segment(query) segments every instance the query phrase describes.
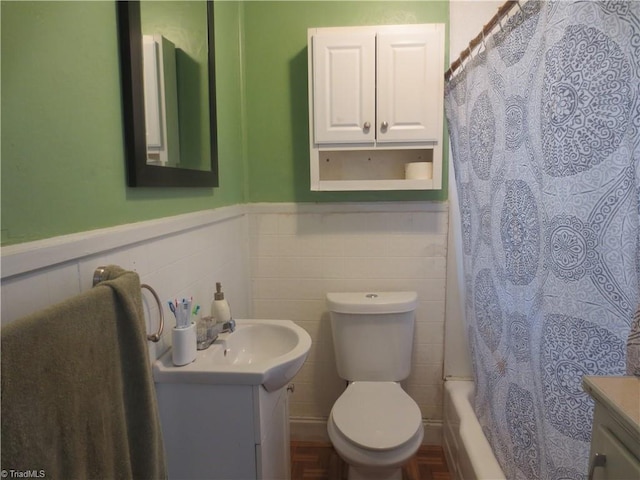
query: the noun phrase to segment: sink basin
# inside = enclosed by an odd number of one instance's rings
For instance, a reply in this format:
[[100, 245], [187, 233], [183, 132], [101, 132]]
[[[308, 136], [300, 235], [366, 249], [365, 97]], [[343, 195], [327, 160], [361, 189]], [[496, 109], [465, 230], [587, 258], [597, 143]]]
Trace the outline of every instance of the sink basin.
[[199, 351], [193, 363], [179, 367], [173, 366], [171, 349], [153, 364], [153, 374], [156, 383], [198, 383], [228, 385], [262, 385], [268, 392], [282, 388], [297, 374], [307, 357], [311, 344], [311, 339], [307, 332], [292, 321], [284, 320], [255, 320], [236, 320], [236, 328], [234, 332], [221, 334], [218, 338], [208, 349]]

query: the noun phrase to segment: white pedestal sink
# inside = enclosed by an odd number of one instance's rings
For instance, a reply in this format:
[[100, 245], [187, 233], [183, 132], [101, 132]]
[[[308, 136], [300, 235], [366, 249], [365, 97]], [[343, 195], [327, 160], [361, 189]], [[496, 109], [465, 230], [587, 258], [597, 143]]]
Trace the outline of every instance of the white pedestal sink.
[[206, 350], [198, 351], [196, 359], [193, 363], [179, 367], [173, 366], [170, 350], [154, 363], [153, 372], [156, 383], [200, 383], [234, 385], [263, 385], [267, 391], [274, 391], [286, 385], [295, 375], [304, 363], [311, 345], [311, 339], [307, 332], [293, 322], [286, 320], [236, 320], [236, 330], [231, 333], [224, 333]]
[[275, 479], [290, 479], [288, 408], [288, 393], [286, 387], [303, 365], [311, 345], [311, 338], [305, 330], [289, 320], [236, 320], [236, 330], [231, 333], [224, 333], [206, 350], [198, 351], [195, 362], [181, 367], [173, 366], [170, 350], [154, 363], [153, 369], [170, 479]]

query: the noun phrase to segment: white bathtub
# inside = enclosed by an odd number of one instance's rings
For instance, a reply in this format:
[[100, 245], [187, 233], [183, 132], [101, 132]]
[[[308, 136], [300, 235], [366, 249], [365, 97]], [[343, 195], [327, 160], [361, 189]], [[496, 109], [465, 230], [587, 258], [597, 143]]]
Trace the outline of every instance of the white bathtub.
[[499, 465], [483, 432], [474, 411], [472, 404], [474, 389], [474, 381], [456, 380], [445, 380], [444, 416], [444, 432], [443, 437], [444, 449], [450, 472], [455, 480], [507, 480]]

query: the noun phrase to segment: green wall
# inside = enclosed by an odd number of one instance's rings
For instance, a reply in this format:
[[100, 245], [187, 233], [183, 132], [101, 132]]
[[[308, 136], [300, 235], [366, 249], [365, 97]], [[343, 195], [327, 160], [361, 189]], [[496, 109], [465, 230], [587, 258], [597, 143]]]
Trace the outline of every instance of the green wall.
[[218, 90], [220, 189], [126, 188], [115, 2], [13, 2], [1, 1], [2, 89], [1, 202], [2, 244], [6, 245], [244, 202], [244, 182], [240, 74], [240, 4], [233, 2], [215, 3], [217, 54]]
[[[309, 159], [307, 63], [307, 29], [317, 27], [421, 23], [448, 23], [449, 1], [316, 1], [276, 2], [255, 1], [244, 3], [244, 27], [245, 31], [246, 69], [248, 186], [247, 199], [251, 202], [284, 202], [390, 200], [446, 200], [446, 190], [425, 192], [310, 192], [309, 187]], [[447, 185], [445, 156], [443, 185]]]
[[2, 246], [11, 244], [245, 202], [293, 202], [371, 200], [444, 200], [447, 192], [371, 192], [349, 193], [309, 192], [309, 177], [306, 28], [326, 26], [448, 22], [448, 1], [324, 2], [216, 1], [215, 12], [220, 188], [126, 188], [115, 2], [15, 2], [1, 1], [1, 200]]

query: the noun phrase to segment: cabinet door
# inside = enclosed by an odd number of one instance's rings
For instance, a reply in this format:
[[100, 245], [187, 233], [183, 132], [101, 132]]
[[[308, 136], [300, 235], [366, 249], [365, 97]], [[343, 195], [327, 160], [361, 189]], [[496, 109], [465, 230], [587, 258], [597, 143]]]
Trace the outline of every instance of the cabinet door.
[[[604, 465], [599, 466], [591, 465], [592, 475], [589, 477], [595, 480], [636, 480], [640, 478], [640, 462], [604, 425], [595, 425], [592, 441], [590, 462], [594, 462], [594, 455], [599, 454], [605, 456], [606, 460]], [[630, 445], [629, 448], [635, 448]]]
[[258, 461], [258, 480], [290, 480], [291, 476], [290, 467], [290, 446], [289, 423], [288, 392], [285, 387], [275, 392], [260, 392], [260, 418], [261, 427], [260, 444], [256, 444], [256, 457]]
[[315, 143], [360, 143], [373, 142], [375, 138], [375, 35], [368, 33], [336, 33], [325, 35], [314, 35], [313, 40], [313, 79], [314, 139]]
[[443, 79], [443, 56], [442, 33], [435, 26], [424, 32], [412, 33], [379, 33], [377, 37], [378, 58], [377, 73], [378, 81], [377, 104], [377, 142], [419, 142], [428, 141], [441, 142], [440, 117], [442, 113]]

